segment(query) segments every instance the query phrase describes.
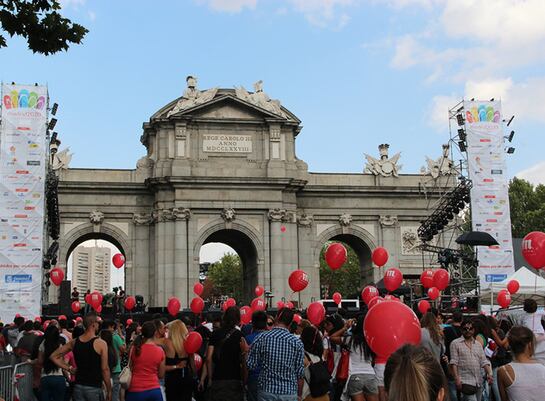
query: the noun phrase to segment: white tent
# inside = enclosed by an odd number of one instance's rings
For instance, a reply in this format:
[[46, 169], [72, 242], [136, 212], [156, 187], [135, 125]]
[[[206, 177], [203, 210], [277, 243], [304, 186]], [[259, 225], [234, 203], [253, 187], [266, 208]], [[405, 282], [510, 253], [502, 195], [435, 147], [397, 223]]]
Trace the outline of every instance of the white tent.
[[488, 304], [495, 301], [495, 297], [498, 292], [507, 287], [507, 283], [512, 280], [518, 280], [520, 287], [516, 294], [512, 295], [512, 304], [522, 301], [527, 298], [533, 298], [537, 300], [543, 300], [545, 297], [545, 279], [523, 266], [512, 275], [501, 282], [491, 284], [489, 288], [482, 291], [481, 294], [481, 302]]

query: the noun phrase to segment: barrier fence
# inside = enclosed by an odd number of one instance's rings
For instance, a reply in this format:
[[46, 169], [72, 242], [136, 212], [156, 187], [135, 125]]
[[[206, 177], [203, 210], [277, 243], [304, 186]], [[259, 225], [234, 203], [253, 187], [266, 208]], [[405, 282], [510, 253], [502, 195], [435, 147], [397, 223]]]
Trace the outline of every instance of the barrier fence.
[[10, 364], [0, 367], [0, 397], [7, 401], [35, 401], [32, 387], [33, 375], [33, 370], [32, 366], [29, 362]]

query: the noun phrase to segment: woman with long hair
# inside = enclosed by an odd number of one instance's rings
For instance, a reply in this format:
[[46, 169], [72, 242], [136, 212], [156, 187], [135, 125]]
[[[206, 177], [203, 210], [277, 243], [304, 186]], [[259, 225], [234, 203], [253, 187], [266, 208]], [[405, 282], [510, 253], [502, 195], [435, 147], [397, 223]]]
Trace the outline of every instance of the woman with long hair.
[[42, 366], [42, 370], [40, 386], [40, 401], [63, 401], [65, 396], [66, 388], [66, 380], [62, 370], [50, 358], [51, 354], [56, 350], [61, 347], [61, 339], [59, 330], [57, 326], [49, 325], [45, 331], [44, 338], [39, 347], [38, 359], [38, 363]]
[[156, 330], [154, 322], [150, 321], [143, 324], [141, 333], [133, 342], [129, 359], [129, 363], [131, 367], [132, 376], [130, 385], [126, 395], [126, 401], [163, 401], [159, 380], [163, 378], [165, 374], [165, 354], [163, 350], [155, 344], [154, 337]]
[[178, 400], [185, 401], [191, 401], [193, 389], [193, 369], [191, 369], [190, 358], [184, 348], [184, 342], [188, 334], [188, 330], [185, 324], [180, 320], [175, 320], [167, 324], [169, 335], [165, 342], [166, 364], [165, 385], [166, 401], [174, 401]]
[[390, 356], [386, 365], [384, 375], [385, 387], [389, 401], [442, 401], [447, 399], [447, 383], [446, 378], [438, 362], [429, 350], [422, 346], [404, 345]]
[[421, 330], [422, 334], [421, 339], [421, 345], [428, 349], [434, 356], [439, 363], [444, 352], [444, 345], [443, 334], [435, 316], [432, 312], [427, 312], [422, 316], [421, 321]]
[[113, 335], [111, 331], [104, 329], [100, 331], [100, 338], [104, 340], [106, 342], [108, 349], [108, 365], [111, 373], [117, 363], [117, 354], [114, 347], [113, 342]]
[[[310, 387], [311, 375], [309, 367], [313, 364], [322, 362], [322, 358], [324, 349], [322, 336], [319, 330], [311, 325], [306, 327], [302, 330], [300, 338], [303, 343], [305, 351], [305, 357], [304, 361], [305, 367], [305, 374], [303, 386], [302, 397], [303, 401], [328, 401], [330, 400], [327, 388], [323, 395], [314, 398], [311, 394]], [[323, 369], [327, 369], [325, 364]]]
[[533, 358], [536, 342], [534, 334], [531, 329], [523, 326], [515, 326], [508, 332], [508, 339], [511, 350], [513, 354], [513, 362], [507, 364], [498, 368], [499, 389], [502, 401], [534, 401], [543, 400], [545, 392], [545, 367]]
[[335, 335], [331, 338], [331, 342], [346, 344], [350, 352], [349, 363], [349, 375], [346, 390], [352, 401], [378, 401], [379, 395], [378, 383], [374, 367], [374, 354], [367, 343], [365, 338], [363, 329], [365, 314], [361, 314], [357, 319], [355, 324], [350, 323], [346, 326], [352, 326], [347, 341]]

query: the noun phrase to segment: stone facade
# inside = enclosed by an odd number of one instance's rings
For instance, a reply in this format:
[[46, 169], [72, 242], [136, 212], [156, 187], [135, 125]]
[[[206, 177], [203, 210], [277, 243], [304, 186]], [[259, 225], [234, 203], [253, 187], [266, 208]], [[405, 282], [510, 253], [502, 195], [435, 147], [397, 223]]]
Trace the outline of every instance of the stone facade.
[[[209, 242], [223, 242], [235, 249], [243, 260], [246, 295], [250, 298], [257, 283], [273, 293], [273, 301], [292, 299], [306, 305], [320, 296], [319, 279], [319, 257], [322, 247], [328, 240], [337, 239], [347, 242], [358, 254], [365, 283], [379, 279], [379, 271], [371, 266], [370, 251], [378, 245], [386, 246], [391, 254], [388, 266], [399, 266], [407, 274], [421, 274], [422, 258], [409, 247], [406, 227], [414, 228], [427, 215], [429, 203], [419, 191], [421, 176], [408, 174], [391, 175], [310, 173], [305, 162], [296, 157], [295, 143], [302, 126], [296, 116], [277, 102], [271, 105], [246, 98], [229, 89], [216, 89], [211, 99], [208, 90], [206, 101], [189, 103], [185, 98], [176, 99], [158, 111], [143, 126], [141, 141], [148, 151], [133, 170], [61, 169], [60, 176], [61, 245], [59, 262], [65, 267], [68, 255], [82, 241], [91, 238], [104, 238], [121, 248], [126, 258], [126, 288], [129, 293], [143, 295], [150, 306], [165, 306], [170, 296], [178, 296], [185, 308], [193, 296], [192, 288], [199, 275], [199, 253], [201, 246]], [[293, 295], [287, 284], [288, 273], [297, 268], [305, 270], [310, 278], [309, 287], [301, 293]], [[256, 99], [266, 99], [262, 91]]]

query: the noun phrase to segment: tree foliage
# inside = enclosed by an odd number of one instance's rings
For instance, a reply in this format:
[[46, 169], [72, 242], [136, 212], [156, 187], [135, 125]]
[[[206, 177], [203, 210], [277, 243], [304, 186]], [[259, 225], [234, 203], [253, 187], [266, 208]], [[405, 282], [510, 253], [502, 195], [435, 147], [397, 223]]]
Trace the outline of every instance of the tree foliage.
[[334, 292], [338, 292], [346, 299], [359, 297], [359, 292], [361, 284], [361, 277], [360, 262], [358, 257], [352, 248], [346, 244], [342, 243], [347, 250], [347, 261], [342, 267], [336, 270], [332, 270], [327, 264], [325, 260], [325, 251], [327, 247], [325, 245], [320, 255], [320, 284], [322, 289], [321, 294], [322, 298], [326, 297], [331, 298]]
[[535, 187], [528, 181], [514, 177], [509, 184], [509, 192], [510, 212], [513, 237], [521, 238], [531, 231], [545, 231], [545, 186], [540, 184]]
[[221, 260], [211, 265], [208, 272], [207, 282], [209, 279], [213, 285], [210, 296], [225, 296], [232, 297], [239, 301], [243, 296], [243, 278], [242, 263], [240, 258], [238, 255], [231, 253], [225, 253]]
[[[88, 30], [86, 28], [62, 16], [59, 12], [61, 8], [59, 0], [0, 0], [0, 23], [1, 29], [11, 36], [23, 36], [27, 41], [29, 49], [36, 53], [47, 55], [68, 49], [71, 44], [80, 44]], [[0, 34], [0, 48], [7, 46], [6, 38]]]

